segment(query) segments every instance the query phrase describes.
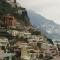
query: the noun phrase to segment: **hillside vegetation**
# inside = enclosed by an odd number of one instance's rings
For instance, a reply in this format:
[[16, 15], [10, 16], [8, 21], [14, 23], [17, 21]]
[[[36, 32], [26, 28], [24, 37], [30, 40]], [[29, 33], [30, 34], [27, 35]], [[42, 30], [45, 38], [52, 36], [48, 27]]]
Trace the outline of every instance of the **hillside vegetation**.
[[[3, 20], [3, 15], [10, 14], [8, 15], [16, 16], [14, 17], [18, 20], [16, 21], [19, 21], [21, 24], [23, 21], [24, 25], [30, 25], [29, 17], [28, 16], [27, 12], [25, 8], [21, 7], [17, 7], [16, 9], [16, 7], [12, 7], [9, 3], [6, 2], [6, 0], [0, 0], [0, 21]], [[23, 10], [24, 9], [24, 13], [23, 11], [21, 15], [20, 13], [19, 15], [18, 10]]]

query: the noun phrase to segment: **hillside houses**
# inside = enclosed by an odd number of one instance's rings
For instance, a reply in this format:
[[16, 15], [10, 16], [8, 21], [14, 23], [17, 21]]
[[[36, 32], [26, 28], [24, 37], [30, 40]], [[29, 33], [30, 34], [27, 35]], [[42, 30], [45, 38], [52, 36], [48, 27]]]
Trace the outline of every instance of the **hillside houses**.
[[[31, 33], [28, 29], [27, 31], [28, 28], [27, 27], [21, 28], [20, 26], [20, 29], [17, 28], [15, 22], [16, 24], [16, 21], [14, 17], [12, 16], [6, 16], [8, 17], [4, 17], [9, 19], [5, 19], [4, 24], [5, 22], [6, 27], [10, 28], [6, 30], [5, 33], [8, 33], [9, 35], [6, 34], [6, 36], [3, 31], [2, 33], [1, 31], [2, 35], [0, 36], [4, 36], [9, 40], [7, 41], [9, 42], [6, 42], [2, 40], [4, 42], [7, 44], [10, 44], [10, 46], [8, 46], [10, 50], [8, 51], [11, 52], [18, 54], [16, 52], [20, 53], [19, 54], [18, 58], [19, 56], [21, 59], [25, 59], [29, 60], [30, 59], [34, 60], [35, 59], [39, 59], [40, 54], [44, 55], [45, 54], [46, 54], [48, 50], [49, 55], [51, 53], [52, 54], [50, 50], [47, 49], [51, 47], [47, 45], [49, 45], [49, 43], [47, 39], [48, 38], [44, 36], [40, 31], [34, 29]], [[14, 18], [11, 20], [10, 22], [10, 18]], [[51, 44], [53, 47], [53, 48], [55, 47]], [[10, 37], [10, 34], [12, 36]], [[21, 24], [17, 25], [18, 26]], [[12, 38], [13, 39], [9, 39], [11, 38]], [[9, 25], [8, 23], [9, 21]], [[12, 23], [12, 21], [13, 21], [13, 22]], [[27, 28], [27, 29], [26, 30], [26, 28]], [[45, 44], [45, 45], [44, 46], [44, 44]], [[54, 50], [54, 52], [55, 52], [55, 51]], [[9, 37], [9, 38], [8, 38], [8, 37]]]
[[[54, 55], [52, 54], [56, 53], [56, 49], [54, 45], [52, 44], [47, 40], [48, 38], [41, 33], [41, 31], [33, 27], [32, 28], [32, 24], [31, 26], [29, 25], [28, 27], [29, 22], [29, 18], [27, 16], [27, 12], [25, 8], [20, 8], [22, 7], [18, 8], [18, 11], [16, 12], [15, 13], [19, 12], [17, 13], [20, 13], [16, 15], [18, 16], [14, 16], [13, 14], [4, 14], [3, 17], [3, 21], [4, 25], [3, 23], [4, 27], [1, 26], [0, 29], [0, 49], [2, 52], [2, 48], [5, 52], [3, 53], [15, 53], [15, 56], [17, 60], [19, 59], [19, 60], [23, 59], [24, 60], [39, 60], [44, 57], [43, 56], [43, 55], [47, 54], [46, 53]], [[8, 3], [12, 5], [12, 7], [16, 7], [16, 0], [6, 0]], [[39, 56], [41, 56], [42, 54], [42, 57]], [[24, 24], [25, 22], [25, 26]], [[19, 18], [16, 18], [17, 17]], [[52, 53], [53, 52], [55, 53]]]
[[12, 16], [6, 15], [8, 16], [4, 16], [4, 24], [5, 24], [7, 28], [16, 28], [16, 20], [14, 16]]
[[[42, 46], [44, 42], [46, 44], [46, 47], [47, 47], [48, 41], [47, 41], [47, 38], [44, 37], [42, 34], [41, 36], [31, 35], [31, 33], [30, 33], [29, 32], [27, 33], [27, 32], [24, 32], [22, 31], [22, 33], [21, 36], [23, 36], [23, 38], [27, 38], [27, 40], [28, 42], [25, 41], [25, 40], [22, 39], [22, 42], [20, 38], [19, 41], [16, 42], [15, 46], [19, 46], [17, 47], [18, 48], [22, 49], [23, 48], [23, 50], [22, 51], [20, 50], [21, 52], [23, 51], [26, 52], [25, 54], [24, 53], [21, 53], [23, 59], [26, 57], [26, 59], [29, 57], [30, 59], [31, 55], [34, 55], [34, 58], [32, 58], [33, 59], [36, 58], [37, 55], [38, 55], [38, 53], [41, 53], [43, 51], [43, 54], [45, 54], [45, 50], [47, 49], [45, 47], [42, 48]], [[30, 52], [28, 53], [28, 51], [34, 51], [30, 53]], [[27, 48], [27, 47], [30, 47], [30, 48]], [[24, 49], [26, 49], [24, 50]], [[25, 51], [25, 50], [27, 50]], [[39, 52], [38, 51], [39, 50]], [[24, 56], [26, 56], [24, 57]], [[21, 33], [21, 32], [20, 32]], [[30, 56], [30, 57], [29, 56]]]
[[15, 7], [16, 5], [16, 0], [7, 0], [5, 1], [12, 5], [12, 7]]
[[0, 42], [1, 46], [5, 46], [5, 47], [9, 44], [8, 39], [4, 37], [0, 37]]
[[0, 52], [1, 54], [3, 50], [3, 53], [6, 52], [7, 44], [8, 46], [9, 42], [7, 38], [5, 37], [0, 37]]

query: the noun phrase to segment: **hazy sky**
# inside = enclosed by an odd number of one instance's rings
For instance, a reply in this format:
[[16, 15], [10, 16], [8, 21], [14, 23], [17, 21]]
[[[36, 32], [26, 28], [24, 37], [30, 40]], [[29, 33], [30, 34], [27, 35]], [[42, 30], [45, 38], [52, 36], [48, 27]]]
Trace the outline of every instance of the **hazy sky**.
[[59, 24], [60, 24], [60, 0], [18, 0], [19, 3], [22, 3], [20, 4], [26, 8], [26, 9], [35, 11], [36, 12], [39, 14], [40, 14], [46, 17], [47, 18], [52, 20]]

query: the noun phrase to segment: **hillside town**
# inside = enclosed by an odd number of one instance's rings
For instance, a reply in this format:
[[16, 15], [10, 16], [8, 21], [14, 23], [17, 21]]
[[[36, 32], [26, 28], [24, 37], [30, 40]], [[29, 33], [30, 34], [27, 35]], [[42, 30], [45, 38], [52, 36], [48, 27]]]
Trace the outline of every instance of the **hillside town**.
[[[41, 31], [34, 27], [30, 24], [31, 25], [27, 25], [25, 26], [23, 21], [22, 26], [21, 23], [18, 21], [17, 21], [16, 17], [10, 14], [6, 14], [2, 16], [3, 18], [3, 24], [1, 20], [0, 22], [0, 60], [47, 60], [54, 59], [54, 57], [58, 56], [60, 53], [59, 49], [59, 45], [57, 44], [53, 44], [55, 43], [41, 32]], [[16, 0], [6, 0], [8, 3], [12, 5], [12, 7], [17, 7], [16, 2]], [[18, 13], [22, 15], [22, 14], [25, 15], [26, 13], [26, 12], [25, 8], [21, 8], [21, 9], [16, 12], [20, 12]], [[25, 24], [27, 24], [26, 22]]]

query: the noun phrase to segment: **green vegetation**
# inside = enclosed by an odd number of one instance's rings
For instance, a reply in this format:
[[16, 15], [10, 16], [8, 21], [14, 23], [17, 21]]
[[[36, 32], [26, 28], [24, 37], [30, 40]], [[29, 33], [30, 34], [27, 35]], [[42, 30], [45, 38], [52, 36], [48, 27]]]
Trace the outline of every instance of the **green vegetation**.
[[17, 41], [19, 41], [28, 42], [28, 38], [24, 38], [23, 36], [20, 37], [16, 36]]
[[53, 44], [53, 43], [52, 39], [47, 38], [47, 41], [52, 44]]
[[[3, 16], [9, 14], [7, 15], [15, 16], [15, 17], [17, 20], [18, 21], [22, 24], [22, 21], [24, 25], [30, 25], [30, 23], [26, 9], [21, 7], [12, 7], [8, 2], [7, 4], [6, 0], [0, 0], [0, 21], [3, 20]], [[18, 10], [21, 11], [19, 10], [24, 10], [21, 15], [19, 12], [18, 14]]]
[[11, 7], [11, 5], [5, 1], [4, 0], [0, 0], [0, 15], [11, 14], [12, 14], [17, 10], [15, 8]]
[[40, 35], [42, 33], [39, 31], [34, 31], [30, 33], [33, 35]]
[[33, 35], [41, 35], [41, 32], [37, 30], [31, 29], [29, 29], [29, 32]]

